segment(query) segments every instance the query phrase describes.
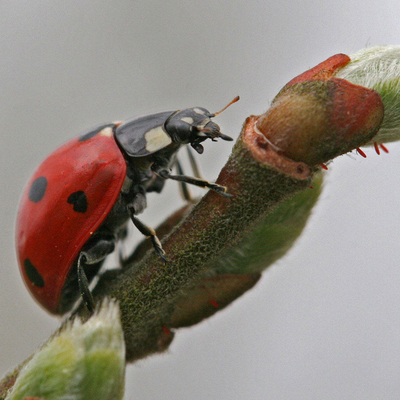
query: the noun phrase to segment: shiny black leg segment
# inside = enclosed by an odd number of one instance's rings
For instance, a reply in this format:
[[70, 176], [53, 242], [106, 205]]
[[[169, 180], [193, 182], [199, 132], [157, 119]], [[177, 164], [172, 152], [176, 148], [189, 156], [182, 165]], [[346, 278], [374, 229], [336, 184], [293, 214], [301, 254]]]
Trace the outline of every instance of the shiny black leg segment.
[[[185, 201], [189, 202], [193, 202], [194, 201], [193, 197], [190, 192], [188, 185], [184, 182], [179, 182], [180, 191], [181, 195]], [[181, 165], [178, 159], [176, 159], [175, 163], [178, 174], [183, 175], [184, 175], [184, 173]]]
[[94, 243], [90, 243], [90, 246], [86, 247], [86, 246], [82, 249], [81, 254], [85, 257], [83, 261], [88, 265], [95, 264], [105, 259], [108, 255], [114, 251], [116, 238], [111, 236], [106, 238], [94, 238], [96, 239]]
[[213, 183], [211, 183], [205, 180], [197, 178], [185, 176], [186, 175], [171, 175], [167, 170], [163, 170], [158, 172], [159, 175], [165, 179], [170, 179], [195, 185], [201, 187], [210, 189], [226, 197], [231, 197], [231, 195], [226, 192], [227, 188], [223, 186]]
[[128, 211], [130, 215], [131, 219], [135, 226], [144, 236], [149, 237], [157, 254], [166, 262], [169, 260], [165, 257], [165, 252], [162, 247], [160, 240], [158, 238], [154, 229], [148, 226], [142, 222], [134, 215], [135, 213], [134, 207], [128, 205]]
[[94, 313], [95, 307], [95, 303], [91, 292], [89, 288], [89, 283], [83, 268], [82, 263], [86, 261], [86, 256], [82, 253], [80, 253], [77, 264], [77, 270], [79, 289], [81, 296], [83, 302], [91, 315]]
[[[201, 173], [192, 150], [191, 150], [189, 146], [185, 146], [187, 150], [189, 160], [193, 173], [196, 178], [203, 179], [204, 181], [204, 179]], [[182, 175], [184, 175], [183, 172]]]
[[89, 288], [89, 283], [93, 278], [102, 262], [108, 255], [114, 251], [116, 238], [108, 233], [102, 232], [92, 237], [80, 252], [77, 263], [77, 275], [80, 294], [83, 301], [90, 314], [93, 314], [95, 307], [95, 303], [91, 292]]

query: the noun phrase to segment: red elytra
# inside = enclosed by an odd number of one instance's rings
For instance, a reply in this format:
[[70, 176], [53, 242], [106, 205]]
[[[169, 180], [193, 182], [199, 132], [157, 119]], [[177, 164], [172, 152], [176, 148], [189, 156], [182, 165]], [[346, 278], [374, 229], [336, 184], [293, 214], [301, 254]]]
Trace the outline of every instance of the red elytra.
[[16, 238], [20, 270], [26, 285], [37, 301], [49, 311], [56, 314], [60, 313], [59, 305], [61, 294], [69, 273], [82, 247], [105, 219], [115, 203], [119, 194], [125, 178], [127, 168], [125, 160], [112, 135], [112, 127], [106, 126], [97, 135], [72, 139], [50, 155], [38, 168], [29, 182], [23, 194], [17, 219]]

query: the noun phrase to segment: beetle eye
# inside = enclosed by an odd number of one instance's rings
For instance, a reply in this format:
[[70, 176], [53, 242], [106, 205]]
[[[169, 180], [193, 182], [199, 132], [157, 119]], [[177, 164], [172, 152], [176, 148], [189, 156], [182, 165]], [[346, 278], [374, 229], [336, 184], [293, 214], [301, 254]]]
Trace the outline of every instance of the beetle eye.
[[198, 131], [203, 133], [204, 134], [200, 136], [204, 136], [212, 138], [218, 136], [219, 136], [220, 130], [220, 126], [215, 123], [211, 121], [210, 121], [203, 127], [197, 127]]

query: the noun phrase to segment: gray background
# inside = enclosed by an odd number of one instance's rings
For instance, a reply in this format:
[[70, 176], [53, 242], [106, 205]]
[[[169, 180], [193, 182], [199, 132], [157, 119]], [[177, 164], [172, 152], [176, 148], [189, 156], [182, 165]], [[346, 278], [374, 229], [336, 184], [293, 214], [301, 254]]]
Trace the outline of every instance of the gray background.
[[[243, 99], [218, 118], [224, 132], [236, 137], [246, 116], [263, 112], [279, 89], [291, 78], [339, 51], [350, 54], [366, 46], [381, 44], [400, 44], [399, 0], [362, 1], [358, 0], [224, 1], [158, 0], [136, 1], [41, 1], [0, 0], [0, 74], [1, 174], [0, 363], [0, 374], [14, 367], [46, 339], [59, 323], [34, 303], [19, 277], [14, 253], [13, 234], [17, 203], [24, 184], [39, 162], [50, 152], [71, 137], [97, 124], [140, 114], [199, 105], [216, 111], [239, 93]], [[378, 155], [367, 149], [367, 160], [356, 155], [339, 157], [330, 167], [325, 190], [304, 235], [290, 254], [267, 272], [255, 289], [224, 312], [196, 327], [179, 332], [167, 355], [152, 357], [127, 368], [127, 399], [398, 399], [400, 395], [400, 309], [399, 227], [400, 223], [399, 144], [391, 144], [389, 155]], [[174, 183], [170, 182], [162, 196], [152, 196], [143, 219], [153, 226], [181, 203]], [[228, 155], [231, 144], [221, 142], [208, 144], [201, 160], [205, 177], [214, 178]]]

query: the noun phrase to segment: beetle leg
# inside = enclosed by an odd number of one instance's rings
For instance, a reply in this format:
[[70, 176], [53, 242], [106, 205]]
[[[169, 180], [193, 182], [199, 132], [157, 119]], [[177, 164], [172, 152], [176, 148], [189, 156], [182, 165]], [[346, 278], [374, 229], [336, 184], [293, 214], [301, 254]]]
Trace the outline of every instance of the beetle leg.
[[[77, 266], [77, 271], [79, 290], [83, 301], [90, 314], [93, 314], [95, 307], [95, 303], [91, 292], [89, 288], [89, 281], [84, 269], [84, 265], [88, 266], [97, 264], [104, 260], [108, 255], [114, 251], [115, 247], [115, 238], [112, 236], [106, 236], [103, 238], [96, 238], [96, 241], [90, 246], [81, 251], [78, 257]], [[88, 267], [89, 279], [94, 276]]]
[[157, 173], [165, 179], [172, 179], [178, 181], [183, 182], [205, 188], [208, 188], [226, 197], [230, 197], [230, 194], [226, 193], [227, 189], [226, 187], [213, 183], [211, 183], [205, 180], [197, 178], [185, 176], [186, 175], [172, 175], [166, 170], [162, 170]]
[[[193, 202], [194, 200], [191, 194], [187, 184], [184, 182], [179, 182], [179, 184], [181, 195], [185, 201], [189, 202]], [[178, 159], [176, 159], [175, 163], [177, 170], [180, 175], [184, 175], [182, 167]]]
[[120, 229], [118, 233], [117, 251], [119, 263], [119, 265], [123, 265], [126, 259], [125, 254], [124, 242], [128, 236], [128, 226], [126, 225]]
[[108, 255], [114, 251], [115, 247], [115, 239], [108, 238], [106, 239], [101, 239], [99, 238], [93, 245], [87, 248], [86, 249], [86, 245], [82, 251], [81, 250], [81, 254], [85, 258], [82, 260], [86, 264], [95, 264], [105, 259]]
[[89, 288], [89, 283], [83, 268], [82, 263], [85, 260], [86, 256], [81, 252], [78, 259], [77, 266], [78, 284], [81, 297], [87, 309], [92, 316], [93, 312], [94, 314], [95, 304], [92, 293]]
[[204, 179], [200, 171], [199, 167], [197, 163], [194, 155], [189, 146], [185, 146], [187, 150], [189, 160], [193, 173], [196, 178], [203, 179], [204, 181]]
[[149, 237], [157, 254], [166, 262], [169, 260], [165, 256], [165, 252], [162, 247], [161, 243], [156, 234], [155, 230], [142, 222], [135, 216], [135, 211], [133, 205], [128, 205], [128, 211], [133, 222], [136, 227], [144, 236]]
[[134, 211], [134, 214], [138, 214], [142, 213], [147, 206], [147, 203], [146, 194], [142, 186], [138, 186], [134, 188], [133, 200], [130, 203]]

